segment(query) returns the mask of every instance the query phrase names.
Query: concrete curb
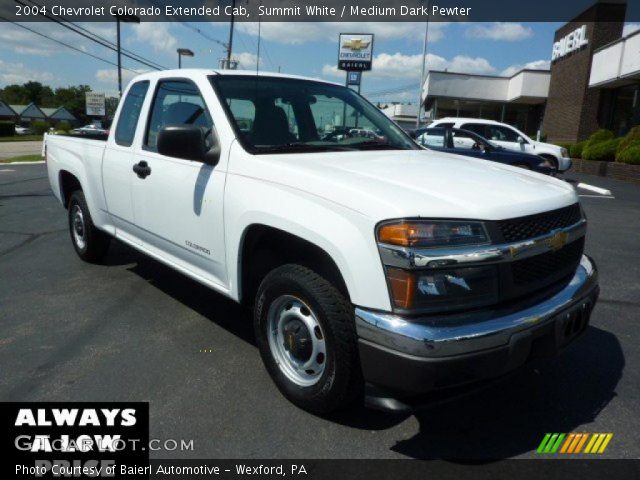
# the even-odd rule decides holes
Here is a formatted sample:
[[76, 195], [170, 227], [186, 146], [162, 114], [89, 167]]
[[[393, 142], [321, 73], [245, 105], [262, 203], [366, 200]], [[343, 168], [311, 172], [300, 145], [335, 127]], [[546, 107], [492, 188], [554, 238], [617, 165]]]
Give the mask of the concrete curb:
[[5, 165], [28, 165], [39, 164], [43, 164], [46, 162], [43, 160], [42, 161], [38, 161], [18, 162], [1, 162], [0, 160], [0, 167], [4, 166]]

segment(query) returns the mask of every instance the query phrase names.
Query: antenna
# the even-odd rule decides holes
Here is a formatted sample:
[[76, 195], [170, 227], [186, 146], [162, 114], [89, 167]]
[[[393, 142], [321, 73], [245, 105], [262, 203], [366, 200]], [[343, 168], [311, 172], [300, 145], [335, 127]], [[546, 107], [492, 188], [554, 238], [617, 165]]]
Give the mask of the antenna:
[[[260, 53], [261, 37], [261, 21], [259, 18], [258, 23], [258, 31], [257, 50], [256, 71], [256, 76], [258, 76], [259, 72]], [[262, 5], [262, 0], [260, 0], [260, 5]]]

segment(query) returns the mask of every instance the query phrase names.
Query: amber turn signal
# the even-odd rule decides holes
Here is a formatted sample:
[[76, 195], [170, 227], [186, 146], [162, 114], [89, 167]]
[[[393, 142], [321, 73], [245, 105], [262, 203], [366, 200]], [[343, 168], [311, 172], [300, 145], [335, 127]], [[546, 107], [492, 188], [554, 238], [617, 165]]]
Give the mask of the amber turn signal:
[[410, 309], [414, 302], [416, 282], [416, 277], [413, 273], [403, 270], [395, 268], [387, 268], [387, 276], [392, 296], [392, 300], [396, 308], [405, 309]]
[[419, 229], [417, 225], [409, 223], [396, 223], [394, 224], [389, 224], [381, 226], [378, 232], [378, 238], [380, 242], [394, 245], [407, 246], [411, 246], [419, 239], [418, 232], [419, 234]]

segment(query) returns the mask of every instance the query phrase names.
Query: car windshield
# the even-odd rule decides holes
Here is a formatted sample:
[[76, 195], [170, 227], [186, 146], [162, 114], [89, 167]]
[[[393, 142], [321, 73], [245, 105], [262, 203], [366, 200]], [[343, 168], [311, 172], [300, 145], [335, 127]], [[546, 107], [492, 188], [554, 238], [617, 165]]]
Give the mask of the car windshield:
[[408, 135], [386, 117], [381, 111], [350, 89], [342, 86], [312, 81], [286, 78], [245, 75], [217, 75], [209, 77], [227, 110], [228, 115], [243, 146], [252, 153], [281, 153], [329, 151], [371, 150], [376, 149], [405, 150], [418, 148]]

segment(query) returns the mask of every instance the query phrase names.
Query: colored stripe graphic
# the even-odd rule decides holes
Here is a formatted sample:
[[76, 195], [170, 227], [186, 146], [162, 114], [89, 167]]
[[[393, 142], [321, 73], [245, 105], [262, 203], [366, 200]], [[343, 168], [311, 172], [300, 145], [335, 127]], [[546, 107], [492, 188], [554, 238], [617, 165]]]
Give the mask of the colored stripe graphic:
[[553, 454], [557, 453], [564, 454], [577, 454], [581, 453], [594, 454], [602, 454], [606, 449], [613, 436], [613, 433], [572, 433], [568, 434], [562, 433], [546, 433], [537, 449], [537, 454]]
[[556, 453], [560, 447], [566, 435], [565, 433], [547, 433], [540, 444], [537, 450], [537, 453]]
[[551, 435], [550, 433], [547, 433], [540, 444], [537, 449], [537, 453], [543, 453], [546, 445]]
[[588, 433], [584, 433], [583, 435], [582, 433], [582, 437], [576, 447], [574, 452], [575, 454], [580, 453], [589, 435]]

